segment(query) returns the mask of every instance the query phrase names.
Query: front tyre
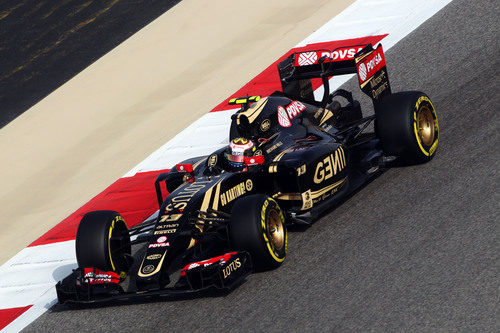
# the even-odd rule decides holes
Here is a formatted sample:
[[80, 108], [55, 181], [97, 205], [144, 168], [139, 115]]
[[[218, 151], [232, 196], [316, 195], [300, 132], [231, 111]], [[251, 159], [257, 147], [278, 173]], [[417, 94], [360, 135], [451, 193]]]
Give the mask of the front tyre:
[[128, 229], [123, 218], [119, 213], [112, 211], [95, 211], [86, 214], [82, 219], [77, 230], [76, 241], [76, 256], [79, 267], [92, 267], [106, 271], [113, 271], [125, 277], [130, 265], [131, 243]]
[[412, 164], [424, 163], [430, 161], [434, 156], [436, 152], [438, 144], [439, 132], [438, 120], [436, 111], [430, 99], [426, 94], [416, 91], [403, 92], [395, 93], [386, 97], [376, 108], [375, 132], [380, 140], [384, 154], [390, 156], [396, 156], [401, 162]]
[[247, 251], [250, 253], [254, 267], [258, 271], [270, 270], [278, 267], [282, 264], [286, 257], [287, 247], [287, 233], [284, 215], [281, 209], [275, 200], [265, 195], [258, 194], [240, 198], [234, 205], [232, 209], [229, 228], [229, 237], [232, 245], [235, 249]]

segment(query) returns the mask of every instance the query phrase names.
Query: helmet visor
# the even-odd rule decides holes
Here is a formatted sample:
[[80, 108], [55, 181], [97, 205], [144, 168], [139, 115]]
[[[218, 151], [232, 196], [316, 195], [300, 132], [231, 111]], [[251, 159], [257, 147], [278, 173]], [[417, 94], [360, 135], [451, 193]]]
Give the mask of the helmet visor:
[[237, 163], [244, 163], [244, 156], [242, 155], [234, 155], [226, 153], [225, 154], [227, 159], [232, 162]]

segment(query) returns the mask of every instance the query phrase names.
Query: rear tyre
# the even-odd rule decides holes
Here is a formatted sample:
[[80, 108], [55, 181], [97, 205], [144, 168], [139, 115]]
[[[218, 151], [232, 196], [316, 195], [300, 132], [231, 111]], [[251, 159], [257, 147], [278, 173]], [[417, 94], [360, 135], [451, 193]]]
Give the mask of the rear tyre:
[[229, 233], [230, 240], [233, 247], [238, 250], [243, 250], [250, 253], [254, 267], [258, 271], [270, 270], [278, 267], [282, 264], [286, 257], [287, 247], [287, 232], [283, 213], [276, 201], [265, 195], [258, 194], [248, 196], [236, 201], [233, 207], [230, 220]]
[[123, 276], [127, 274], [130, 264], [129, 260], [131, 252], [131, 246], [129, 232], [127, 227], [123, 218], [119, 213], [112, 211], [95, 211], [86, 214], [82, 219], [77, 230], [76, 241], [76, 256], [79, 267], [92, 267], [106, 271], [113, 271]]
[[385, 155], [398, 157], [399, 161], [410, 164], [429, 162], [434, 156], [438, 147], [439, 129], [437, 115], [434, 107], [431, 101], [427, 95], [421, 92], [415, 91], [401, 92], [395, 93], [386, 97], [376, 108], [375, 132], [380, 140]]

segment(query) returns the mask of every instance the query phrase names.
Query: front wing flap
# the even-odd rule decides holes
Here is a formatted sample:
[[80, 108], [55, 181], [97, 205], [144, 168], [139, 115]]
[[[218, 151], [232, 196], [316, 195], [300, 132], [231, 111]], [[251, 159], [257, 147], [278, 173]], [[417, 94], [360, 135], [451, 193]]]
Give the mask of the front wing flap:
[[191, 290], [197, 290], [204, 289], [213, 285], [218, 289], [231, 289], [252, 271], [252, 266], [250, 256], [247, 252], [232, 252], [203, 261], [191, 263], [182, 269], [181, 276], [176, 286], [182, 286], [187, 284]]

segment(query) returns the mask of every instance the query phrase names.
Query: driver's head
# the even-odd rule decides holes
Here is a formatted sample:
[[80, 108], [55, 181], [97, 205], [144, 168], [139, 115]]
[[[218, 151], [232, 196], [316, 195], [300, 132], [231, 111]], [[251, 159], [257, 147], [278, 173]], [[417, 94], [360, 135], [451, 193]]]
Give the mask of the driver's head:
[[224, 154], [227, 161], [229, 165], [233, 171], [239, 171], [245, 169], [245, 157], [252, 157], [256, 149], [254, 143], [250, 140], [243, 138], [234, 138], [230, 143], [228, 148]]

